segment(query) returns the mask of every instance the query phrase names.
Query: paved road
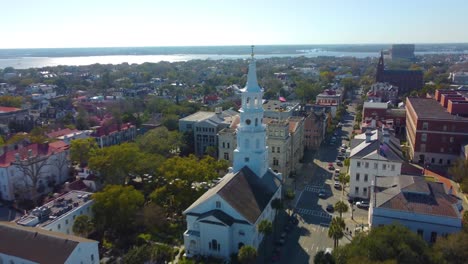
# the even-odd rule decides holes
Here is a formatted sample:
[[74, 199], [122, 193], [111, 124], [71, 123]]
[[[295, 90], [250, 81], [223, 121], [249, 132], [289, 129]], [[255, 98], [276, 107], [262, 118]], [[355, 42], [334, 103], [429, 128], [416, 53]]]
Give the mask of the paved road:
[[[300, 221], [297, 227], [291, 231], [282, 250], [283, 254], [279, 263], [313, 263], [313, 258], [318, 251], [333, 247], [333, 240], [328, 237], [328, 227], [332, 217], [337, 216], [337, 213], [330, 213], [325, 210], [328, 204], [334, 204], [340, 200], [346, 200], [347, 188], [343, 197], [342, 190], [334, 188], [333, 171], [328, 170], [328, 163], [334, 163], [335, 168], [340, 168], [341, 172], [346, 172], [347, 168], [339, 167], [335, 163], [339, 148], [343, 144], [349, 145], [349, 141], [339, 141], [336, 145], [323, 144], [316, 153], [311, 152], [307, 152], [304, 159], [304, 165], [298, 173], [297, 181], [295, 186], [296, 190], [295, 210]], [[353, 215], [355, 220], [351, 220], [351, 211], [347, 212], [343, 216], [347, 225], [350, 230], [354, 230], [355, 227], [366, 222], [368, 211], [355, 208]], [[349, 107], [347, 112], [352, 112], [344, 117], [343, 128], [337, 132], [339, 138], [344, 136], [351, 137], [353, 128], [354, 114], [354, 107]], [[348, 233], [344, 238], [340, 240], [340, 244], [347, 243], [352, 239]], [[317, 196], [321, 190], [325, 192], [327, 196], [322, 199]]]

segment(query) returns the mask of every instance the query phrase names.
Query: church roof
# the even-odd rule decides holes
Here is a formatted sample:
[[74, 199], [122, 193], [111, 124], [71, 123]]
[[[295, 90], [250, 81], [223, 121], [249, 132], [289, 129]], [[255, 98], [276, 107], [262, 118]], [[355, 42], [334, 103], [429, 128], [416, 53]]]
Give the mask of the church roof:
[[210, 189], [191, 205], [184, 213], [188, 213], [188, 212], [217, 194], [218, 195], [249, 222], [253, 225], [270, 201], [273, 196], [280, 186], [282, 181], [269, 169], [262, 178], [258, 177], [252, 170], [245, 166], [239, 171], [226, 174], [223, 178], [217, 185]]

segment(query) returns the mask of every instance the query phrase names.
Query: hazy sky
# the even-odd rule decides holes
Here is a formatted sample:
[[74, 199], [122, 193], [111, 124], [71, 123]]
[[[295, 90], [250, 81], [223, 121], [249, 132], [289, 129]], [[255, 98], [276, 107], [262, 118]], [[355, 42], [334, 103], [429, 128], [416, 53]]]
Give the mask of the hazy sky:
[[313, 0], [210, 0], [30, 0], [0, 0], [0, 48], [95, 47], [128, 46], [162, 46], [280, 44], [326, 44], [359, 43], [431, 43], [468, 42], [468, 0]]

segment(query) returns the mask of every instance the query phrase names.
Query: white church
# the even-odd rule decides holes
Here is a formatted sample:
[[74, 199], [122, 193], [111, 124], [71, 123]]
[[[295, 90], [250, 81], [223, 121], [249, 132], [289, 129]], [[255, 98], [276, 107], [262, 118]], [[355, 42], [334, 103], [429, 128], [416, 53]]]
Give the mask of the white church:
[[263, 90], [257, 82], [256, 65], [252, 50], [252, 56], [249, 67], [246, 87], [242, 91], [242, 106], [240, 110], [240, 123], [237, 129], [237, 148], [234, 152], [234, 159], [233, 168], [224, 176], [220, 182], [205, 193], [188, 208], [184, 212], [187, 224], [187, 229], [184, 234], [184, 243], [187, 257], [201, 255], [229, 259], [231, 254], [236, 253], [244, 245], [251, 245], [257, 249], [264, 236], [258, 231], [257, 225], [264, 219], [273, 222], [275, 215], [274, 209], [270, 205], [275, 198], [281, 198], [281, 175], [272, 171], [268, 166], [268, 148], [266, 144], [266, 127], [263, 123], [263, 108], [262, 104]]

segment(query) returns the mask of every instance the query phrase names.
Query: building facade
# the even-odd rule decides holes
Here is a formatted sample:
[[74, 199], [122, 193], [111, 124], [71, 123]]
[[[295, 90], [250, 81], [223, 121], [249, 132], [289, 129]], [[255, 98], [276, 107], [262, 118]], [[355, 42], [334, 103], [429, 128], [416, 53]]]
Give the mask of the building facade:
[[414, 90], [420, 90], [423, 86], [423, 72], [419, 70], [391, 70], [385, 69], [384, 62], [383, 51], [378, 63], [376, 77], [376, 82], [383, 82], [389, 83], [398, 87], [398, 91], [399, 95], [407, 94]]
[[407, 134], [407, 139], [409, 146], [409, 154], [411, 161], [423, 164], [433, 164], [449, 166], [460, 156], [461, 148], [468, 141], [468, 110], [467, 91], [441, 90], [437, 90], [434, 98], [407, 98], [406, 103], [406, 108], [407, 116], [406, 120]]
[[327, 117], [324, 111], [312, 111], [303, 113], [305, 117], [304, 122], [304, 145], [306, 149], [319, 149], [320, 145], [324, 139], [326, 132], [326, 123]]
[[284, 102], [277, 100], [268, 100], [263, 103], [264, 115], [265, 118], [280, 119], [286, 119], [289, 117], [294, 116], [298, 116], [300, 112], [300, 104], [297, 102]]
[[395, 135], [399, 137], [404, 137], [406, 134], [406, 110], [403, 108], [391, 108], [388, 103], [374, 102], [364, 102], [362, 116], [362, 121], [361, 128], [363, 132], [368, 128], [374, 129], [379, 128], [383, 126], [387, 127]]
[[249, 245], [257, 248], [264, 237], [258, 231], [258, 224], [263, 220], [273, 221], [275, 214], [271, 204], [272, 200], [281, 198], [281, 175], [273, 172], [268, 166], [268, 148], [266, 144], [266, 127], [263, 123], [263, 116], [262, 99], [263, 91], [257, 83], [255, 68], [255, 61], [252, 53], [252, 59], [249, 65], [247, 84], [242, 93], [242, 106], [240, 113], [239, 125], [237, 129], [237, 139], [238, 145], [234, 152], [233, 170], [228, 173], [213, 187], [204, 194], [188, 208], [183, 212], [186, 217], [187, 229], [184, 234], [184, 243], [187, 257], [198, 255], [211, 256], [227, 260], [230, 259], [230, 255], [237, 253], [242, 246]]
[[18, 198], [33, 199], [44, 193], [51, 192], [56, 185], [64, 183], [69, 178], [69, 162], [68, 158], [69, 152], [69, 145], [62, 141], [55, 141], [55, 142], [39, 144], [32, 144], [25, 146], [15, 146], [13, 149], [5, 147], [0, 150], [3, 152], [0, 156], [0, 198], [7, 201], [12, 201]]
[[401, 168], [404, 160], [401, 152], [400, 141], [393, 136], [386, 129], [380, 130], [369, 130], [365, 133], [357, 135], [351, 142], [350, 167], [349, 166], [350, 183], [349, 196], [369, 199], [371, 185], [376, 176], [397, 176], [401, 174]]
[[367, 92], [368, 100], [371, 100], [375, 102], [388, 102], [390, 101], [394, 103], [398, 100], [398, 87], [395, 86], [388, 83], [382, 83], [378, 82], [379, 83], [372, 84], [368, 93]]
[[462, 200], [451, 193], [451, 190], [446, 191], [443, 183], [426, 181], [424, 177], [401, 175], [402, 176], [384, 177], [376, 177], [375, 184], [371, 196], [369, 214], [369, 225], [371, 228], [398, 223], [408, 228], [419, 235], [425, 240], [430, 243], [434, 243], [438, 237], [442, 237], [454, 233], [460, 232], [462, 228]]

